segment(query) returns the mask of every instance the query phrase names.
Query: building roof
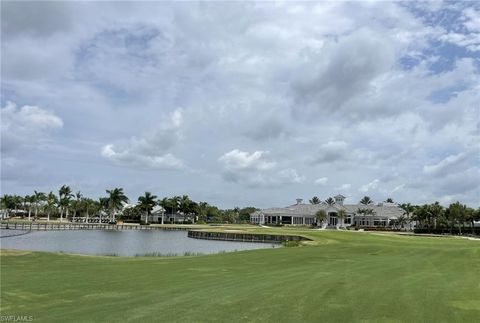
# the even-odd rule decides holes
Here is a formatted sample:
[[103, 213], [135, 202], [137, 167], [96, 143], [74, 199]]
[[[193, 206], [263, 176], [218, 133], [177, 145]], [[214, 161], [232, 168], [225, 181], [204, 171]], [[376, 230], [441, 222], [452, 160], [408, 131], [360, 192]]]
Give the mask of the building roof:
[[253, 213], [255, 214], [276, 215], [295, 216], [293, 215], [302, 216], [314, 216], [320, 210], [331, 211], [328, 209], [333, 209], [332, 211], [344, 210], [350, 214], [357, 214], [357, 209], [371, 209], [375, 212], [371, 216], [393, 218], [397, 218], [404, 214], [403, 210], [396, 205], [374, 205], [352, 204], [346, 204], [344, 205], [336, 204], [329, 205], [325, 203], [317, 204], [309, 204], [302, 203], [280, 208], [282, 207], [269, 208]]

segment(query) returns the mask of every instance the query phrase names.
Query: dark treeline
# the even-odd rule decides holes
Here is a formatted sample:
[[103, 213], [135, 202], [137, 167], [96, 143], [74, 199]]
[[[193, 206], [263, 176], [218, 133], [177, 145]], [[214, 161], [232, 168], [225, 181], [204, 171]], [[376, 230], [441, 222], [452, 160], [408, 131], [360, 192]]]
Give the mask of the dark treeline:
[[55, 219], [61, 220], [66, 219], [73, 219], [81, 217], [87, 218], [107, 218], [111, 221], [122, 220], [128, 222], [141, 222], [141, 215], [149, 215], [153, 212], [160, 212], [166, 215], [180, 215], [180, 219], [186, 222], [205, 223], [209, 222], [236, 223], [248, 222], [251, 213], [258, 209], [252, 207], [227, 209], [223, 209], [205, 202], [195, 202], [187, 195], [159, 198], [148, 191], [143, 195], [138, 197], [136, 201], [131, 201], [125, 194], [122, 188], [116, 188], [106, 191], [106, 195], [97, 199], [86, 197], [79, 191], [74, 193], [69, 186], [64, 185], [56, 192], [52, 191], [48, 193], [35, 191], [30, 195], [23, 196], [6, 194], [1, 197], [1, 207], [5, 217], [20, 217], [30, 220], [44, 218], [48, 221]]
[[432, 204], [416, 205], [412, 205], [409, 203], [399, 205], [405, 211], [403, 216], [395, 221], [394, 226], [401, 227], [412, 221], [415, 223], [415, 232], [420, 233], [440, 233], [463, 234], [465, 233], [480, 234], [480, 227], [475, 227], [475, 222], [480, 220], [480, 208], [474, 209], [458, 202], [450, 204], [448, 207], [444, 207], [437, 202]]

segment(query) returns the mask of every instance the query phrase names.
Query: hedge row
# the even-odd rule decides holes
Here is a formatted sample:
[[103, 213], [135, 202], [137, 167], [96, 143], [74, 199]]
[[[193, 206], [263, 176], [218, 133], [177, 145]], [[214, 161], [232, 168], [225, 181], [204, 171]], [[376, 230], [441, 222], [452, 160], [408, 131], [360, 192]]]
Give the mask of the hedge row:
[[436, 228], [438, 229], [430, 228], [418, 228], [414, 229], [414, 233], [423, 234], [450, 234], [452, 233], [456, 235], [459, 234], [464, 234], [468, 235], [471, 234], [480, 235], [480, 227], [474, 227], [472, 233], [472, 228], [470, 227], [460, 228], [456, 227], [452, 230], [449, 228]]

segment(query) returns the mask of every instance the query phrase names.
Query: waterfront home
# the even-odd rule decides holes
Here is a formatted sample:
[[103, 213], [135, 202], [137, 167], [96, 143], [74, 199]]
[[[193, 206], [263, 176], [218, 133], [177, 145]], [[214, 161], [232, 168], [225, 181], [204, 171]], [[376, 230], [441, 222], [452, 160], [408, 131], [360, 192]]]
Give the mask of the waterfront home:
[[[302, 199], [297, 199], [295, 204], [285, 207], [269, 208], [254, 212], [250, 217], [251, 223], [273, 225], [279, 224], [286, 225], [317, 225], [326, 228], [337, 228], [350, 226], [354, 225], [360, 227], [387, 227], [391, 225], [391, 221], [397, 219], [403, 215], [404, 211], [395, 203], [381, 203], [373, 205], [355, 204], [344, 204], [345, 196], [341, 195], [334, 196], [334, 203], [328, 204], [324, 202], [317, 204], [305, 204]], [[319, 210], [324, 210], [327, 216], [325, 220], [321, 222], [317, 220], [316, 215]], [[344, 217], [338, 215], [341, 210], [345, 210]]]

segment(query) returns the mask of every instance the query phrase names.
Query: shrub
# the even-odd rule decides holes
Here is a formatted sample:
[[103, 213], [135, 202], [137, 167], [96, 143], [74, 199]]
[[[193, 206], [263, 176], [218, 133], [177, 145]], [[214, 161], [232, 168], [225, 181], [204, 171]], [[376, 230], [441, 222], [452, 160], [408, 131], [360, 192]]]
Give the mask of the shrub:
[[283, 246], [286, 247], [297, 247], [301, 245], [300, 241], [294, 240], [286, 240], [282, 242]]

